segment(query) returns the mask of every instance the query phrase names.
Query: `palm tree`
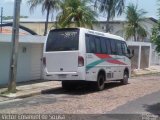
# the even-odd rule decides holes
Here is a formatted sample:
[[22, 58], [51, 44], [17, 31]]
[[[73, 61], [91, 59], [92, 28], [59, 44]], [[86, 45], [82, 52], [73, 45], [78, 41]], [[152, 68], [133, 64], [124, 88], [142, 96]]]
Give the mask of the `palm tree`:
[[106, 32], [110, 32], [110, 30], [109, 21], [115, 17], [116, 15], [119, 16], [122, 14], [125, 6], [125, 0], [95, 0], [95, 7], [99, 9], [100, 13], [104, 13], [103, 14], [107, 15], [106, 26]]
[[95, 22], [96, 21], [97, 13], [90, 8], [91, 7], [86, 5], [89, 5], [90, 1], [91, 0], [64, 0], [61, 4], [61, 6], [60, 4], [62, 10], [59, 14], [58, 16], [59, 26], [60, 27], [64, 28], [65, 27], [72, 27], [70, 26], [74, 25], [74, 27], [87, 27], [92, 28], [93, 22]]
[[159, 19], [160, 21], [160, 0], [157, 0], [157, 4], [158, 8], [157, 11]]
[[30, 5], [30, 11], [33, 11], [35, 7], [36, 8], [38, 5], [42, 5], [42, 14], [46, 11], [47, 12], [45, 25], [44, 36], [47, 34], [48, 24], [49, 16], [50, 12], [53, 12], [54, 10], [58, 10], [59, 6], [59, 4], [60, 0], [28, 0], [28, 4]]
[[143, 38], [147, 36], [147, 33], [145, 29], [144, 30], [144, 25], [143, 27], [141, 22], [144, 21], [144, 15], [147, 13], [142, 9], [139, 10], [137, 5], [135, 5], [131, 3], [130, 5], [129, 3], [129, 7], [128, 5], [126, 11], [126, 15], [127, 23], [128, 23], [125, 29], [125, 35], [127, 39], [132, 38], [130, 37], [134, 37], [135, 42], [136, 41], [141, 38], [143, 39]]
[[160, 31], [160, 0], [157, 0], [158, 10], [157, 8], [158, 14], [158, 23], [155, 25], [154, 26], [152, 29], [151, 42], [155, 45], [155, 49], [158, 54], [160, 54], [160, 33], [159, 35]]

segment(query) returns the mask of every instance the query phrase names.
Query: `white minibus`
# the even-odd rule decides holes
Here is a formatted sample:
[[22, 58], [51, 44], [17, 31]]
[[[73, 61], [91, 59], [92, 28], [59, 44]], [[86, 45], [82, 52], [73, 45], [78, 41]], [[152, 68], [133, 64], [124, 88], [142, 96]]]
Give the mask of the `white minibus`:
[[58, 29], [50, 30], [45, 43], [44, 48], [43, 56], [44, 72], [44, 78], [48, 80], [62, 81], [62, 87], [65, 89], [69, 89], [75, 86], [75, 82], [77, 85], [79, 81], [88, 81], [94, 85], [97, 90], [103, 90], [106, 82], [110, 81], [117, 80], [121, 81], [121, 83], [126, 84], [128, 83], [128, 79], [131, 74], [131, 64], [130, 60], [132, 56], [130, 52], [124, 39], [121, 37], [107, 33], [100, 32], [83, 28], [65, 28], [63, 29]]

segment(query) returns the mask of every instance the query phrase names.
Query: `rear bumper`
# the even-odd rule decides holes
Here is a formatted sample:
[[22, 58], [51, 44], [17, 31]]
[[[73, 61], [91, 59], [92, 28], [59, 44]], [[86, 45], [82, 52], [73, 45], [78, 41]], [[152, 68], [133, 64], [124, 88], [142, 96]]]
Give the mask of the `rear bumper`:
[[90, 75], [90, 77], [88, 77], [88, 74], [86, 72], [85, 67], [79, 67], [77, 71], [78, 72], [56, 72], [50, 73], [52, 72], [48, 73], [46, 69], [44, 69], [44, 73], [43, 76], [45, 80], [62, 81], [67, 80], [77, 81], [79, 80], [88, 81], [95, 81], [95, 77], [94, 75]]
[[65, 72], [61, 73], [57, 73], [47, 74], [48, 73], [44, 74], [44, 79], [49, 80], [61, 81], [66, 80], [76, 80], [74, 81], [79, 80], [85, 80], [85, 76], [81, 73], [71, 72]]

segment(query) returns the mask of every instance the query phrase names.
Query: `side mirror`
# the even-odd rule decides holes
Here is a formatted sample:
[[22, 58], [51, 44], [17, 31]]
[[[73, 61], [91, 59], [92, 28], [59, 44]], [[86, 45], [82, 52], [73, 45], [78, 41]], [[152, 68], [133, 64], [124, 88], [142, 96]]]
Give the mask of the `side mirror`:
[[132, 50], [132, 53], [130, 49], [127, 49], [128, 54], [128, 58], [131, 59], [134, 55], [134, 50]]
[[128, 54], [130, 55], [131, 54], [130, 49], [127, 49]]
[[134, 57], [134, 50], [132, 50], [132, 54]]
[[[134, 50], [132, 50], [132, 55], [131, 52], [129, 52], [129, 59], [132, 59], [132, 57], [134, 57]], [[130, 51], [130, 50], [129, 50]]]

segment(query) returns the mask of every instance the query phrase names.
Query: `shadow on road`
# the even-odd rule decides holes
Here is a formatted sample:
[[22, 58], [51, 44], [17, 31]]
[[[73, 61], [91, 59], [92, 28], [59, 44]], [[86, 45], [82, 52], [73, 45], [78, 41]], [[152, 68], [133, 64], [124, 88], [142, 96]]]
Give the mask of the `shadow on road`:
[[[77, 95], [81, 95], [88, 94], [96, 92], [100, 92], [102, 91], [97, 91], [93, 88], [94, 87], [89, 84], [84, 84], [86, 85], [78, 86], [77, 88], [70, 90], [65, 90], [61, 88], [63, 87], [54, 88], [50, 90], [44, 91], [42, 91], [42, 94], [62, 94]], [[105, 84], [105, 90], [108, 90], [116, 87], [123, 86], [119, 83], [121, 82], [113, 82]]]
[[144, 107], [146, 110], [147, 111], [153, 114], [153, 115], [157, 115], [160, 116], [160, 103], [155, 103], [157, 104], [149, 105], [144, 105]]

